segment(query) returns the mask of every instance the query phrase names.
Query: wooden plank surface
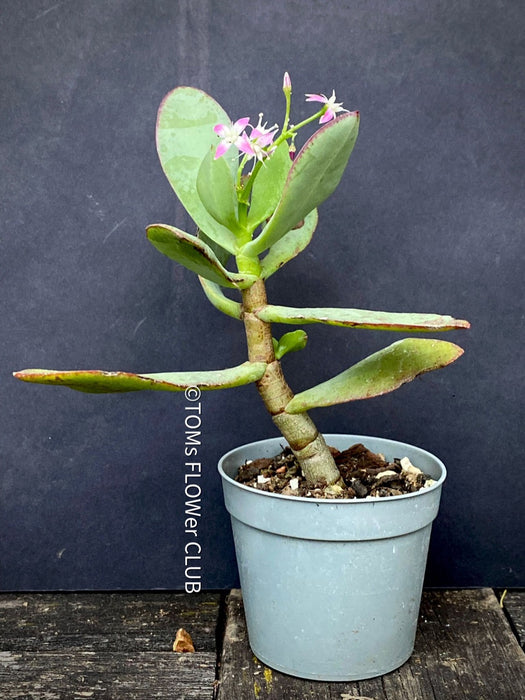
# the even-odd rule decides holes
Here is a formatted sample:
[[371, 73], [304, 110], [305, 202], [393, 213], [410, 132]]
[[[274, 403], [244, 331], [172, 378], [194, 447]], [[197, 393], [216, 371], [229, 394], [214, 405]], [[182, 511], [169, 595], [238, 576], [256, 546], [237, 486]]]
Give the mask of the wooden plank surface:
[[31, 652], [0, 652], [0, 691], [2, 700], [74, 700], [82, 698], [98, 700], [212, 700], [215, 677], [215, 655], [204, 652], [192, 654], [176, 654], [172, 652], [85, 652], [76, 650], [72, 651], [35, 653]]
[[193, 639], [196, 650], [215, 652], [215, 630], [219, 612], [220, 594], [201, 593], [193, 595], [142, 592], [138, 593], [75, 593], [0, 594], [0, 650], [51, 651], [78, 647], [85, 651], [94, 650], [126, 651], [130, 650], [153, 651], [170, 651], [178, 627], [183, 627], [189, 631]]
[[[220, 614], [220, 594], [185, 595], [161, 593], [0, 594], [0, 698], [4, 700], [88, 698], [110, 700], [148, 700], [156, 698], [175, 700], [213, 700], [216, 669], [216, 629]], [[295, 679], [266, 668], [255, 659], [248, 646], [240, 592], [232, 591], [228, 600], [217, 700], [482, 700], [520, 700], [524, 696], [524, 657], [513, 631], [523, 634], [525, 592], [509, 591], [503, 611], [494, 593], [486, 589], [465, 591], [429, 591], [424, 593], [415, 652], [409, 662], [392, 674], [358, 683], [322, 683]], [[191, 634], [197, 650], [195, 654], [175, 654], [171, 650], [177, 628], [184, 627]]]
[[255, 658], [248, 645], [240, 592], [233, 590], [228, 599], [226, 625], [220, 671], [219, 700], [230, 700], [237, 698], [244, 700], [491, 700], [519, 700], [523, 697], [525, 664], [525, 657], [493, 592], [489, 589], [456, 591], [424, 592], [415, 650], [411, 659], [400, 669], [380, 678], [348, 683], [325, 683], [296, 679], [265, 667]]
[[[503, 598], [503, 606], [507, 614], [511, 624], [522, 648], [525, 648], [525, 590], [519, 591], [508, 591]], [[503, 592], [500, 593], [503, 597]]]
[[[221, 595], [208, 593], [191, 595], [160, 593], [84, 593], [0, 595], [0, 699], [5, 700], [22, 699], [69, 700], [84, 698], [111, 700], [149, 700], [155, 698], [174, 700], [212, 700], [216, 674], [216, 647], [215, 640]], [[182, 626], [191, 634], [196, 650], [196, 654], [178, 654], [171, 651], [176, 632]]]

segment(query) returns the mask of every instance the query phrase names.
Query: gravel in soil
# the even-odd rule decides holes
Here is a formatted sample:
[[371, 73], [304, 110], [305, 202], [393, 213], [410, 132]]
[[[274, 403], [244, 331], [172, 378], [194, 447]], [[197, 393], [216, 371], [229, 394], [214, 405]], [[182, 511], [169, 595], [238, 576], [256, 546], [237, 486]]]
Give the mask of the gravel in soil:
[[342, 479], [341, 484], [327, 485], [323, 483], [308, 486], [296, 458], [290, 448], [285, 448], [273, 458], [261, 458], [247, 462], [240, 467], [236, 480], [245, 485], [263, 491], [285, 495], [315, 498], [339, 498], [354, 499], [377, 498], [402, 495], [415, 492], [432, 485], [435, 481], [427, 476], [406, 457], [398, 458], [389, 463], [381, 453], [373, 453], [362, 444], [358, 443], [343, 451], [330, 447]]

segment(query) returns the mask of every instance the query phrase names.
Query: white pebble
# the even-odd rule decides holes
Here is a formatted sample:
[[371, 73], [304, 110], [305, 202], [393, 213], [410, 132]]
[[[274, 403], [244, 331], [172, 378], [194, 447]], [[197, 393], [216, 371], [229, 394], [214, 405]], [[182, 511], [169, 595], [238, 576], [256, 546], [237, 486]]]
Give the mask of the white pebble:
[[289, 486], [291, 490], [297, 490], [299, 485], [299, 479], [297, 478], [291, 478], [289, 482]]
[[422, 472], [420, 469], [412, 464], [408, 457], [405, 457], [400, 460], [400, 464], [403, 470], [404, 471], [410, 474], [421, 474]]
[[262, 476], [264, 475], [259, 475], [257, 478], [257, 483], [260, 484], [265, 484], [271, 481], [271, 478], [267, 477]]
[[328, 495], [336, 497], [341, 495], [343, 491], [342, 487], [338, 484], [334, 484], [330, 486], [328, 486], [325, 490], [325, 494]]

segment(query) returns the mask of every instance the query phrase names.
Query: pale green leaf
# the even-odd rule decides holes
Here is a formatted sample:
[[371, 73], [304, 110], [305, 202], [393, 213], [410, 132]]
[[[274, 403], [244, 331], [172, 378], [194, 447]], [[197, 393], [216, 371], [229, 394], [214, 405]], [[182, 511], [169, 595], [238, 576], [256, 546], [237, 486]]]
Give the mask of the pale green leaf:
[[240, 303], [226, 297], [218, 284], [199, 276], [199, 280], [206, 296], [212, 305], [222, 312], [231, 317], [238, 319], [242, 319], [242, 308]]
[[214, 159], [215, 148], [210, 148], [204, 158], [197, 174], [197, 191], [202, 202], [214, 219], [234, 232], [239, 231], [238, 216], [238, 203], [234, 176], [224, 157]]
[[265, 279], [272, 275], [286, 263], [303, 251], [310, 242], [317, 225], [318, 219], [317, 209], [315, 209], [306, 216], [303, 224], [284, 235], [278, 242], [271, 246], [267, 254], [261, 261], [261, 276]]
[[375, 353], [331, 379], [298, 394], [288, 403], [285, 409], [287, 413], [301, 413], [314, 408], [374, 397], [393, 391], [420, 374], [446, 366], [463, 354], [463, 350], [455, 344], [437, 340], [413, 338], [398, 341], [386, 348]]
[[83, 370], [66, 371], [31, 369], [21, 371], [14, 374], [16, 378], [29, 383], [63, 386], [79, 391], [91, 393], [117, 393], [144, 390], [171, 391], [183, 391], [188, 388], [195, 386], [203, 390], [224, 389], [255, 382], [263, 376], [267, 365], [263, 362], [246, 362], [238, 366], [222, 370], [136, 374], [124, 372], [112, 372], [97, 370]]
[[280, 200], [292, 162], [289, 155], [289, 147], [286, 141], [279, 145], [271, 156], [264, 160], [256, 177], [253, 185], [247, 223], [248, 228], [251, 232], [260, 224], [272, 215]]
[[425, 331], [442, 331], [471, 327], [467, 321], [453, 318], [447, 315], [398, 313], [339, 308], [319, 308], [313, 307], [297, 308], [273, 305], [267, 305], [255, 312], [258, 318], [266, 322], [293, 324], [321, 323], [330, 325], [379, 330], [424, 332]]
[[[197, 189], [197, 177], [202, 162], [208, 151], [220, 142], [212, 129], [217, 123], [230, 123], [228, 115], [219, 104], [203, 91], [190, 87], [178, 87], [169, 93], [162, 102], [158, 111], [156, 135], [158, 152], [162, 167], [177, 196], [196, 224], [211, 238], [232, 253], [236, 251], [236, 238], [232, 231], [217, 221], [207, 210], [200, 198]], [[235, 173], [238, 164], [237, 149], [233, 146], [224, 157], [226, 164]]]
[[217, 258], [223, 266], [227, 265], [232, 255], [229, 251], [223, 248], [218, 244], [207, 236], [202, 230], [198, 229], [195, 235], [205, 243], [214, 253]]
[[358, 133], [359, 117], [357, 113], [347, 113], [322, 127], [307, 141], [295, 159], [289, 172], [281, 199], [272, 217], [259, 236], [243, 247], [242, 252], [247, 256], [258, 255], [275, 243], [307, 216], [306, 215], [329, 197], [337, 186], [342, 176], [355, 143]]
[[251, 275], [245, 275], [231, 272], [225, 269], [216, 256], [211, 248], [198, 238], [169, 225], [155, 224], [147, 227], [147, 236], [150, 241], [161, 253], [178, 262], [198, 275], [218, 284], [227, 287], [245, 288], [252, 285], [256, 278]]

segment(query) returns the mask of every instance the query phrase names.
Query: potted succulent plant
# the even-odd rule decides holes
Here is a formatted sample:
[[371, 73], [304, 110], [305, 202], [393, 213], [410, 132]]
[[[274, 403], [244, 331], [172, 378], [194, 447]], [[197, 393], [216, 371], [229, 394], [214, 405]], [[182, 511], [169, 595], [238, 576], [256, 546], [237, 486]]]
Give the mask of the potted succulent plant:
[[[308, 413], [308, 409], [377, 396], [391, 391], [424, 372], [445, 367], [464, 352], [454, 343], [416, 337], [397, 341], [319, 385], [295, 394], [285, 380], [280, 360], [289, 352], [305, 348], [306, 332], [297, 329], [275, 340], [271, 325], [320, 323], [356, 328], [417, 332], [468, 328], [468, 322], [447, 316], [380, 312], [337, 308], [295, 308], [267, 303], [265, 281], [308, 246], [318, 222], [317, 207], [331, 195], [341, 179], [358, 135], [359, 113], [345, 110], [333, 95], [307, 94], [306, 99], [320, 107], [312, 116], [297, 124], [290, 123], [291, 81], [286, 72], [283, 83], [285, 110], [282, 128], [264, 123], [262, 113], [254, 126], [248, 116], [232, 122], [220, 105], [204, 92], [191, 87], [178, 87], [168, 94], [158, 109], [157, 146], [164, 173], [198, 229], [195, 235], [161, 223], [147, 227], [147, 238], [159, 251], [197, 274], [207, 299], [222, 312], [245, 325], [249, 359], [239, 366], [221, 370], [135, 374], [125, 372], [26, 370], [14, 373], [22, 381], [57, 385], [88, 392], [116, 392], [146, 390], [222, 389], [253, 382], [282, 437], [237, 448], [223, 457], [219, 464], [227, 507], [231, 514], [250, 639], [255, 655], [273, 667], [306, 678], [337, 680], [364, 678], [384, 673], [402, 664], [412, 651], [431, 524], [436, 515], [445, 469], [437, 458], [418, 448], [382, 439], [320, 434]], [[427, 475], [426, 487], [383, 498], [356, 493], [343, 478], [333, 454], [344, 450], [354, 443], [363, 443], [384, 466], [374, 475], [396, 480], [400, 474]], [[307, 491], [297, 491], [298, 478], [288, 480], [284, 494], [269, 492], [265, 485], [271, 478], [260, 468], [254, 489], [235, 479], [242, 464], [274, 456], [286, 441], [291, 451], [286, 458], [306, 484]], [[303, 127], [318, 120], [320, 126], [296, 154], [295, 140]], [[241, 298], [227, 297], [222, 288], [236, 291]], [[310, 497], [322, 485], [322, 498]]]

